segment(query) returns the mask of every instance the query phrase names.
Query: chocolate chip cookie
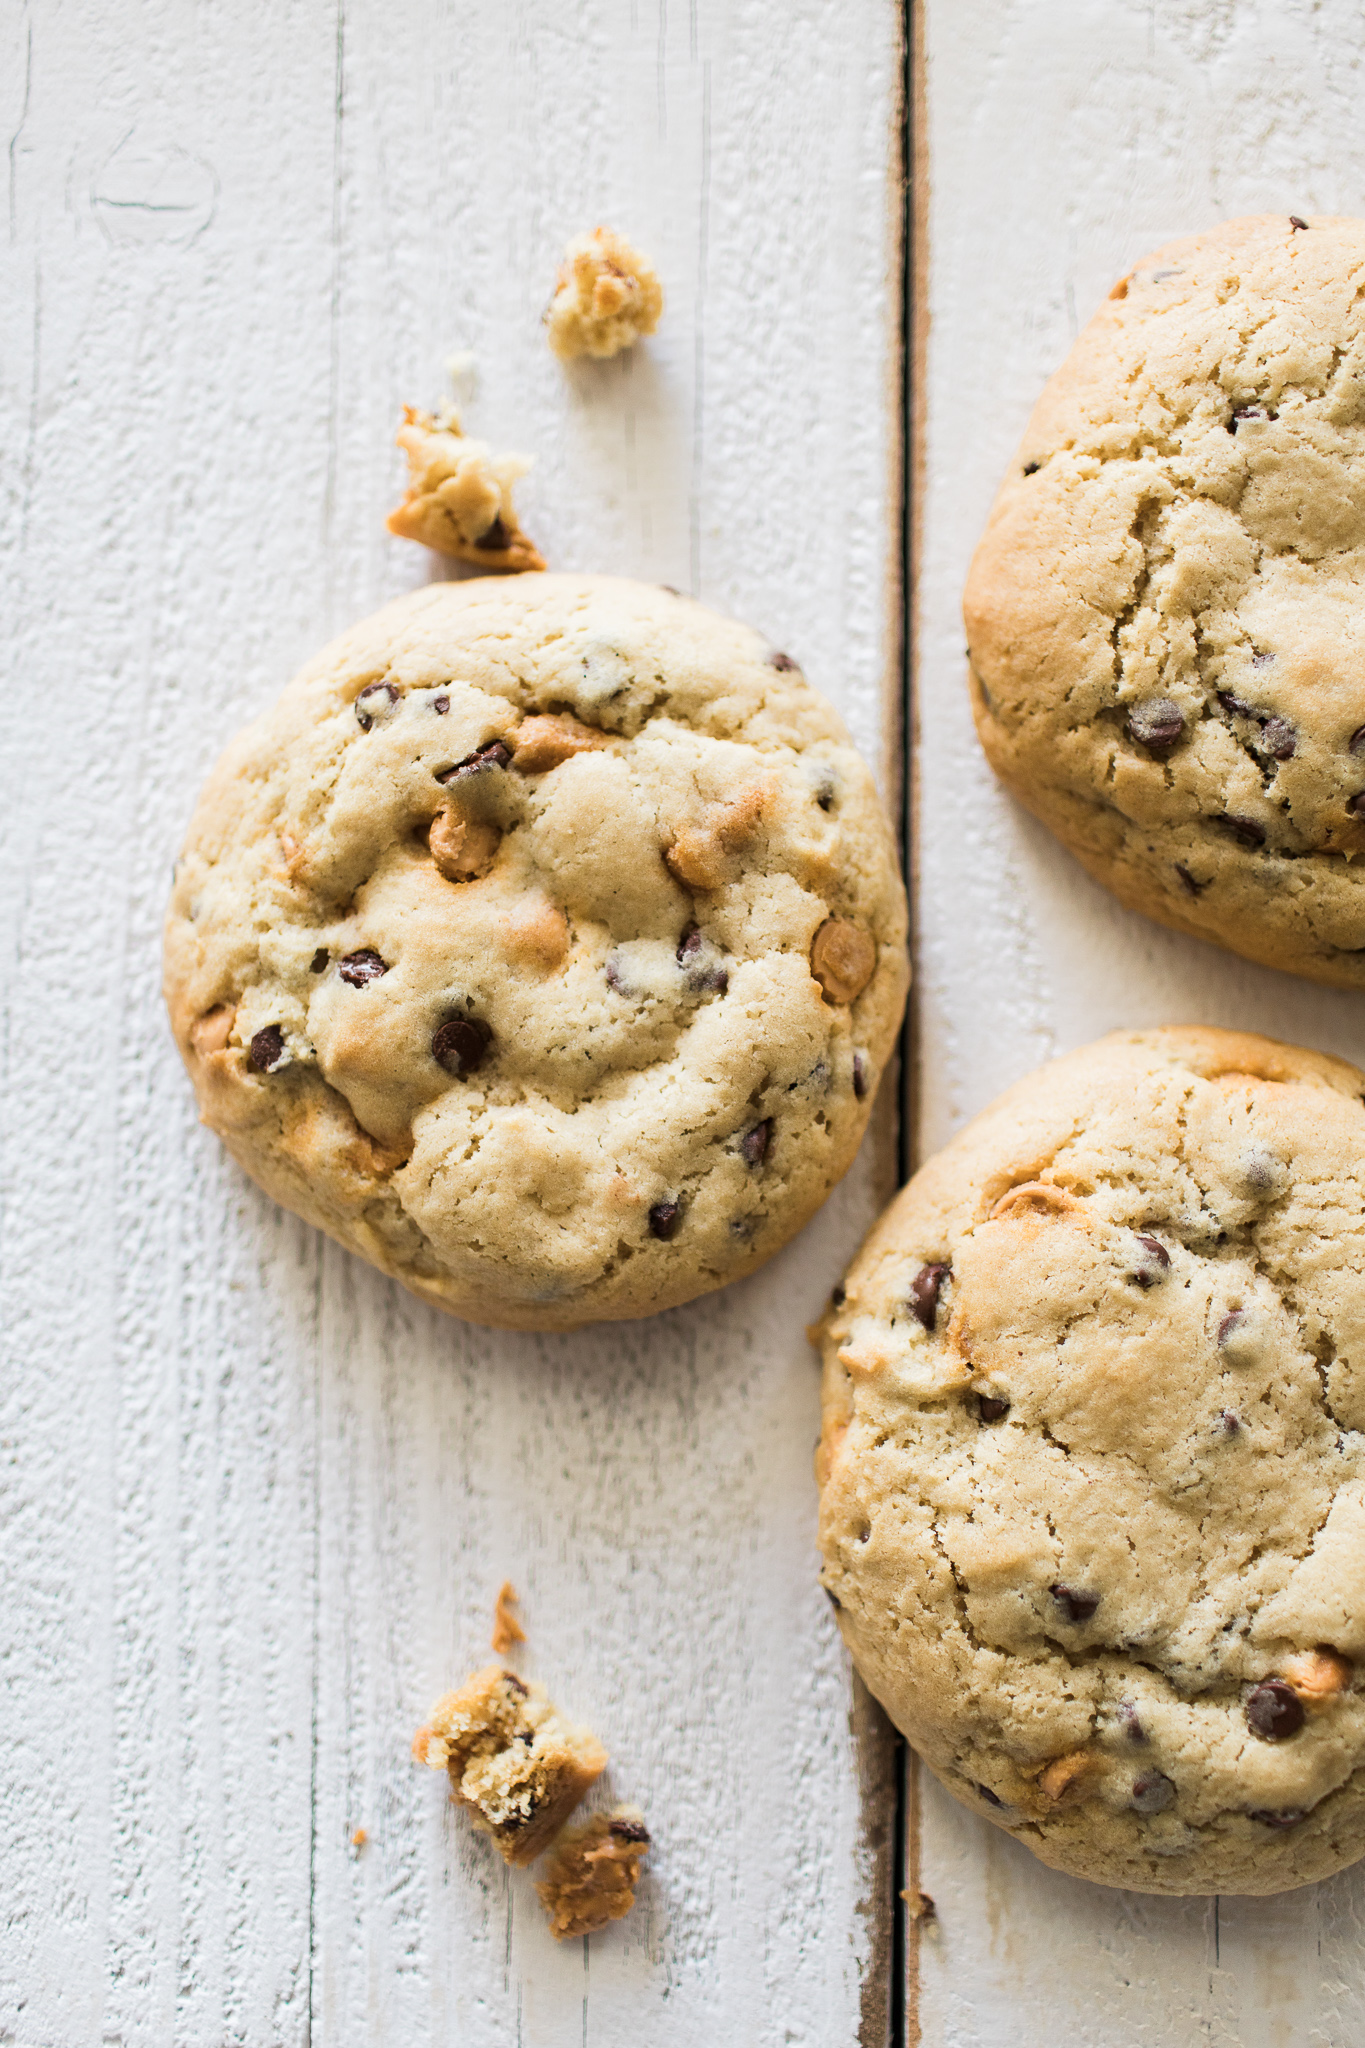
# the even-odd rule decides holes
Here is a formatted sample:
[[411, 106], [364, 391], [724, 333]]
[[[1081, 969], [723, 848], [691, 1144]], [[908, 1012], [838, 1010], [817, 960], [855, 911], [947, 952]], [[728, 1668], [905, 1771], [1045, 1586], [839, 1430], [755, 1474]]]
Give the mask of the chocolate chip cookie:
[[1240, 220], [1166, 246], [1121, 279], [1040, 398], [970, 570], [965, 603], [976, 726], [993, 767], [1014, 793], [1129, 907], [1258, 961], [1343, 988], [1365, 988], [1365, 486], [1365, 221], [1280, 216]]
[[179, 863], [166, 934], [166, 989], [175, 1033], [208, 1123], [267, 1191], [433, 1303], [478, 1323], [550, 1330], [662, 1310], [750, 1272], [802, 1227], [852, 1161], [895, 1037], [906, 988], [905, 907], [894, 847], [872, 780], [831, 707], [759, 635], [666, 590], [610, 578], [533, 574], [434, 585], [400, 600], [329, 647], [230, 749], [207, 784]]
[[1117, 1033], [1028, 1077], [972, 1122], [895, 1200], [861, 1251], [823, 1324], [824, 1424], [819, 1457], [824, 1581], [862, 1676], [949, 1791], [1058, 1869], [1152, 1893], [1270, 1893], [1328, 1875], [1365, 1852], [1365, 1073], [1335, 1060], [1252, 1036], [1201, 1028]]

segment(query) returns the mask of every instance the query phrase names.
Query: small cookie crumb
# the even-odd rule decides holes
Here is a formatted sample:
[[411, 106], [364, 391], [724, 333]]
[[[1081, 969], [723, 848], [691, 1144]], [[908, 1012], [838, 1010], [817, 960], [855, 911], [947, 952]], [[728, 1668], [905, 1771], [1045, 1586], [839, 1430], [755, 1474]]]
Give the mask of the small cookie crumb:
[[545, 1878], [535, 1887], [550, 1917], [551, 1932], [560, 1941], [592, 1933], [625, 1916], [632, 1907], [640, 1864], [652, 1845], [639, 1808], [620, 1805], [609, 1812], [597, 1814], [578, 1827], [565, 1830], [554, 1847]]
[[526, 1641], [525, 1631], [511, 1610], [520, 1601], [511, 1581], [505, 1581], [499, 1591], [495, 1604], [491, 1646], [497, 1655], [503, 1656], [515, 1645]]
[[487, 444], [464, 436], [456, 409], [448, 406], [436, 416], [405, 407], [405, 422], [395, 438], [409, 460], [409, 478], [406, 499], [388, 518], [389, 531], [488, 570], [514, 572], [544, 570], [545, 560], [521, 528], [512, 503], [512, 487], [530, 466], [529, 458], [515, 455], [495, 456]]
[[557, 276], [555, 293], [545, 315], [549, 343], [560, 360], [569, 361], [586, 354], [596, 358], [612, 357], [656, 329], [663, 307], [663, 291], [656, 273], [644, 258], [613, 230], [602, 226], [570, 243]]
[[369, 1838], [367, 1830], [362, 1827], [357, 1827], [350, 1838], [351, 1846], [358, 1854], [366, 1847]]
[[607, 1764], [607, 1753], [590, 1731], [566, 1722], [540, 1686], [493, 1665], [476, 1672], [460, 1689], [443, 1697], [412, 1741], [414, 1760], [448, 1773], [453, 1801], [470, 1809], [476, 1827], [489, 1834], [508, 1864], [526, 1865], [539, 1856]]

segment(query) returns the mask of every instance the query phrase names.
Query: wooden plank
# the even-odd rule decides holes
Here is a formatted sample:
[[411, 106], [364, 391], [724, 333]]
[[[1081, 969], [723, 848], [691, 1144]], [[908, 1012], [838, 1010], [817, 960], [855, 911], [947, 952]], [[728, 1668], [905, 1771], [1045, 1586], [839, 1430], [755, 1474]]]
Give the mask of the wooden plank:
[[[264, 1201], [196, 1125], [157, 997], [160, 909], [195, 787], [219, 748], [328, 634], [429, 574], [428, 559], [383, 532], [402, 466], [390, 442], [401, 403], [441, 397], [447, 353], [472, 347], [481, 369], [470, 427], [538, 458], [519, 502], [554, 566], [606, 567], [678, 584], [761, 625], [838, 701], [896, 799], [898, 219], [894, 182], [900, 23], [894, 0], [698, 1], [534, 0], [492, 13], [465, 0], [247, 10], [70, 2], [12, 14], [0, 44], [11, 232], [3, 254], [3, 620], [11, 653], [5, 832], [5, 1430], [9, 1593], [0, 2037], [17, 2048], [533, 2045], [881, 2040], [889, 1909], [885, 1731], [856, 1693], [813, 1573], [816, 1370], [801, 1335], [894, 1177], [891, 1102], [855, 1171], [798, 1245], [747, 1284], [654, 1322], [554, 1340], [480, 1333], [428, 1312]], [[405, 1753], [430, 1698], [486, 1654], [490, 1595], [505, 1574], [523, 1591], [533, 1670], [609, 1741], [612, 1793], [644, 1803], [659, 1843], [636, 1915], [604, 1936], [557, 1951], [522, 1872], [509, 1877]], [[627, 360], [563, 372], [537, 326], [562, 240], [603, 217], [640, 236], [670, 298], [658, 340]]]
[[[1253, 0], [1234, 7], [1114, 0], [982, 0], [970, 9], [924, 0], [920, 18], [927, 231], [917, 276], [928, 328], [920, 375], [924, 412], [917, 675], [918, 1144], [923, 1157], [1019, 1074], [1116, 1026], [1191, 1020], [1250, 1028], [1365, 1060], [1365, 1026], [1355, 999], [1260, 969], [1126, 913], [995, 786], [975, 741], [966, 699], [959, 599], [967, 564], [1001, 473], [1041, 386], [1115, 276], [1161, 240], [1248, 211], [1359, 212], [1365, 160], [1357, 113], [1365, 77], [1365, 20], [1346, 0], [1290, 8]], [[918, 1835], [910, 1850], [939, 1915], [918, 1941], [918, 2037], [935, 2048], [1037, 2048], [1056, 2042], [1332, 2047], [1360, 2037], [1365, 2007], [1359, 1928], [1365, 1905], [1365, 1869], [1279, 1899], [1161, 1900], [1097, 1888], [1047, 1872], [1022, 1848], [950, 1802], [923, 1774]]]

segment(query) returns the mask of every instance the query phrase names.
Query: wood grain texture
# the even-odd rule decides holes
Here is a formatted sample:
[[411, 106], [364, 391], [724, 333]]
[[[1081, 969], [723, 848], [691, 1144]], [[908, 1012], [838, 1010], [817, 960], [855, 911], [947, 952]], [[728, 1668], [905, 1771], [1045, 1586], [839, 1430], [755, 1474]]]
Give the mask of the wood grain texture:
[[[224, 742], [330, 634], [433, 571], [382, 527], [401, 481], [392, 435], [403, 402], [439, 399], [447, 353], [473, 348], [481, 366], [470, 429], [537, 457], [518, 503], [551, 563], [667, 580], [754, 621], [835, 698], [895, 798], [897, 214], [891, 191], [901, 18], [892, 0], [361, 1], [282, 7], [45, 0], [8, 9], [0, 36], [0, 119], [8, 181], [0, 318], [0, 611], [8, 657], [1, 914], [6, 997], [3, 1454], [6, 1587], [0, 2039], [19, 2048], [379, 2048], [831, 2043], [878, 2038], [876, 1957], [889, 1919], [888, 1853], [860, 1811], [860, 1786], [884, 1783], [886, 1740], [855, 1694], [813, 1570], [816, 1370], [801, 1333], [889, 1188], [892, 1104], [851, 1177], [799, 1243], [751, 1282], [653, 1322], [557, 1339], [481, 1333], [430, 1313], [264, 1200], [197, 1126], [158, 1001], [159, 926], [171, 865], [199, 780]], [[406, 1753], [429, 1700], [486, 1655], [492, 1593], [505, 1575], [522, 1590], [531, 1670], [609, 1742], [611, 1794], [641, 1801], [659, 1842], [634, 1916], [604, 1936], [556, 1950], [523, 1872], [510, 1876]], [[669, 304], [657, 340], [622, 361], [562, 371], [537, 323], [563, 240], [602, 218], [637, 236], [664, 276]]]
[[[923, 1157], [1011, 1081], [1047, 1059], [1121, 1025], [1190, 1021], [1244, 1027], [1365, 1060], [1360, 1001], [1255, 967], [1126, 913], [995, 786], [974, 738], [966, 695], [959, 593], [995, 488], [1040, 388], [1114, 278], [1161, 240], [1249, 211], [1357, 213], [1365, 209], [1365, 16], [1346, 0], [971, 0], [923, 0], [920, 28], [930, 190], [918, 288], [927, 307], [917, 685], [918, 1143]], [[1108, 1891], [1047, 1872], [1025, 1850], [954, 1804], [922, 1773], [918, 1873], [939, 1914], [918, 1940], [919, 2037], [934, 2048], [1041, 2048], [1059, 2042], [1132, 2048], [1337, 2048], [1365, 2037], [1365, 1867], [1283, 1898], [1176, 1901]]]

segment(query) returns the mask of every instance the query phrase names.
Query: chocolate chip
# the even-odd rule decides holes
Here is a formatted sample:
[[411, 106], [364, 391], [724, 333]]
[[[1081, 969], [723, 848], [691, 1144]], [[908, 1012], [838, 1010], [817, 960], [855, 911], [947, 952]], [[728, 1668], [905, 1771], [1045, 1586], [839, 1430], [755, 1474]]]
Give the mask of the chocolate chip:
[[630, 996], [631, 987], [622, 966], [619, 955], [614, 951], [608, 955], [604, 968], [604, 974], [610, 988], [615, 992], [624, 996]]
[[1253, 668], [1260, 669], [1271, 665], [1275, 659], [1275, 655], [1267, 651], [1255, 651], [1251, 657], [1251, 664]]
[[1224, 814], [1213, 822], [1219, 824], [1242, 845], [1248, 848], [1258, 848], [1266, 844], [1266, 828], [1256, 820], [1241, 814]]
[[1251, 706], [1230, 692], [1221, 690], [1216, 693], [1219, 704], [1231, 715], [1249, 719], [1254, 716]]
[[351, 986], [360, 988], [381, 977], [389, 971], [388, 965], [373, 948], [363, 948], [345, 956], [338, 962], [338, 972], [341, 978]]
[[432, 1057], [449, 1073], [462, 1078], [475, 1071], [484, 1059], [492, 1039], [491, 1029], [480, 1019], [455, 1017], [442, 1024], [434, 1034], [431, 1043]]
[[980, 1796], [991, 1806], [999, 1810], [1005, 1810], [1006, 1803], [988, 1787], [983, 1784], [977, 1784], [976, 1789]]
[[1024, 465], [1022, 474], [1027, 477], [1037, 473], [1042, 465], [1036, 461], [1030, 461]]
[[1163, 1278], [1170, 1266], [1170, 1258], [1166, 1248], [1151, 1235], [1138, 1234], [1136, 1240], [1148, 1256], [1147, 1262], [1134, 1273], [1133, 1278], [1142, 1289], [1146, 1290]]
[[669, 1241], [676, 1233], [682, 1214], [681, 1201], [670, 1198], [653, 1205], [648, 1212], [648, 1222], [651, 1235], [663, 1241]]
[[992, 1424], [1000, 1420], [1009, 1412], [1010, 1404], [1008, 1400], [983, 1395], [977, 1395], [977, 1410], [980, 1421], [984, 1424]]
[[1100, 1603], [1101, 1595], [1055, 1583], [1048, 1589], [1067, 1620], [1072, 1623], [1084, 1622], [1093, 1616]]
[[1128, 1741], [1135, 1745], [1146, 1744], [1147, 1735], [1136, 1708], [1132, 1702], [1126, 1700], [1119, 1702], [1118, 1715], [1119, 1722]]
[[768, 1151], [774, 1122], [770, 1118], [762, 1121], [746, 1132], [740, 1142], [740, 1152], [746, 1163], [753, 1168], [763, 1163]]
[[680, 590], [675, 586], [663, 583], [657, 586], [665, 592], [676, 597], [682, 596]]
[[1143, 1815], [1154, 1815], [1165, 1811], [1175, 1799], [1176, 1789], [1172, 1781], [1159, 1771], [1151, 1771], [1134, 1780], [1131, 1791], [1131, 1802], [1136, 1811]]
[[855, 1050], [852, 1061], [852, 1083], [855, 1097], [860, 1100], [865, 1098], [868, 1090], [868, 1066], [864, 1053]]
[[1282, 1679], [1272, 1678], [1255, 1687], [1246, 1700], [1246, 1719], [1253, 1733], [1266, 1740], [1279, 1741], [1291, 1737], [1302, 1728], [1305, 1717], [1304, 1706], [1292, 1686]]
[[362, 731], [368, 732], [372, 727], [376, 718], [385, 715], [398, 700], [399, 692], [395, 686], [386, 682], [377, 682], [367, 686], [358, 693], [354, 703], [355, 714]]
[[831, 1293], [831, 1304], [836, 1308], [842, 1306], [847, 1299], [846, 1290], [842, 1285], [836, 1285]]
[[1262, 743], [1265, 749], [1274, 759], [1282, 761], [1293, 757], [1296, 750], [1297, 731], [1290, 721], [1279, 715], [1272, 715], [1266, 721], [1263, 728]]
[[842, 1603], [830, 1588], [826, 1587], [822, 1588], [830, 1602], [836, 1611], [842, 1611]]
[[934, 1330], [941, 1289], [951, 1270], [948, 1263], [927, 1263], [920, 1268], [911, 1284], [909, 1306], [919, 1322], [929, 1333]]
[[1353, 732], [1347, 744], [1348, 751], [1353, 754], [1358, 754], [1365, 750], [1365, 725], [1361, 725]]
[[780, 672], [798, 672], [798, 664], [786, 652], [774, 651], [768, 657], [768, 664]]
[[507, 768], [511, 760], [510, 750], [502, 741], [494, 739], [450, 768], [437, 772], [435, 779], [444, 786], [457, 779], [494, 770]]
[[1222, 1434], [1228, 1438], [1237, 1435], [1242, 1427], [1241, 1418], [1236, 1411], [1226, 1409], [1221, 1411], [1217, 1419], [1219, 1428]]
[[1353, 816], [1359, 816], [1365, 813], [1365, 792], [1360, 792], [1351, 796], [1346, 803], [1346, 811]]
[[478, 538], [477, 545], [481, 548], [493, 551], [505, 551], [509, 545], [510, 539], [507, 529], [500, 516], [495, 516], [491, 523]]
[[[676, 959], [686, 973], [688, 986], [694, 990], [724, 993], [728, 988], [728, 970], [719, 958], [709, 955], [707, 943], [697, 926], [688, 926], [684, 932], [676, 951]], [[610, 963], [607, 974], [610, 980]]]
[[1306, 1817], [1306, 1810], [1302, 1809], [1268, 1810], [1248, 1810], [1247, 1817], [1261, 1824], [1278, 1829], [1287, 1829], [1299, 1825]]
[[1309, 228], [1307, 221], [1298, 216], [1290, 215], [1289, 219], [1291, 231], [1305, 231]]
[[608, 1824], [608, 1833], [618, 1840], [649, 1845], [652, 1840], [647, 1830], [642, 1824], [622, 1819], [611, 1819]]
[[446, 715], [450, 708], [450, 699], [448, 694], [442, 692], [433, 699], [433, 710], [438, 715]]
[[502, 1675], [504, 1683], [520, 1697], [527, 1697], [529, 1693], [529, 1687], [517, 1675], [509, 1671], [504, 1671]]
[[323, 972], [328, 964], [330, 955], [327, 948], [321, 946], [315, 952], [310, 963], [310, 973], [317, 974]]
[[1224, 1316], [1220, 1321], [1217, 1332], [1217, 1342], [1220, 1348], [1225, 1346], [1244, 1321], [1243, 1311], [1233, 1310]]
[[1165, 755], [1178, 743], [1184, 733], [1184, 715], [1172, 699], [1162, 697], [1145, 701], [1133, 707], [1127, 720], [1127, 729], [1131, 737], [1154, 754]]
[[273, 1073], [288, 1062], [288, 1054], [281, 1027], [276, 1024], [270, 1024], [257, 1031], [250, 1041], [248, 1060], [251, 1067], [257, 1071], [266, 1074]]
[[1183, 863], [1175, 863], [1175, 870], [1188, 894], [1193, 897], [1197, 897], [1207, 885], [1196, 881], [1187, 868]]

